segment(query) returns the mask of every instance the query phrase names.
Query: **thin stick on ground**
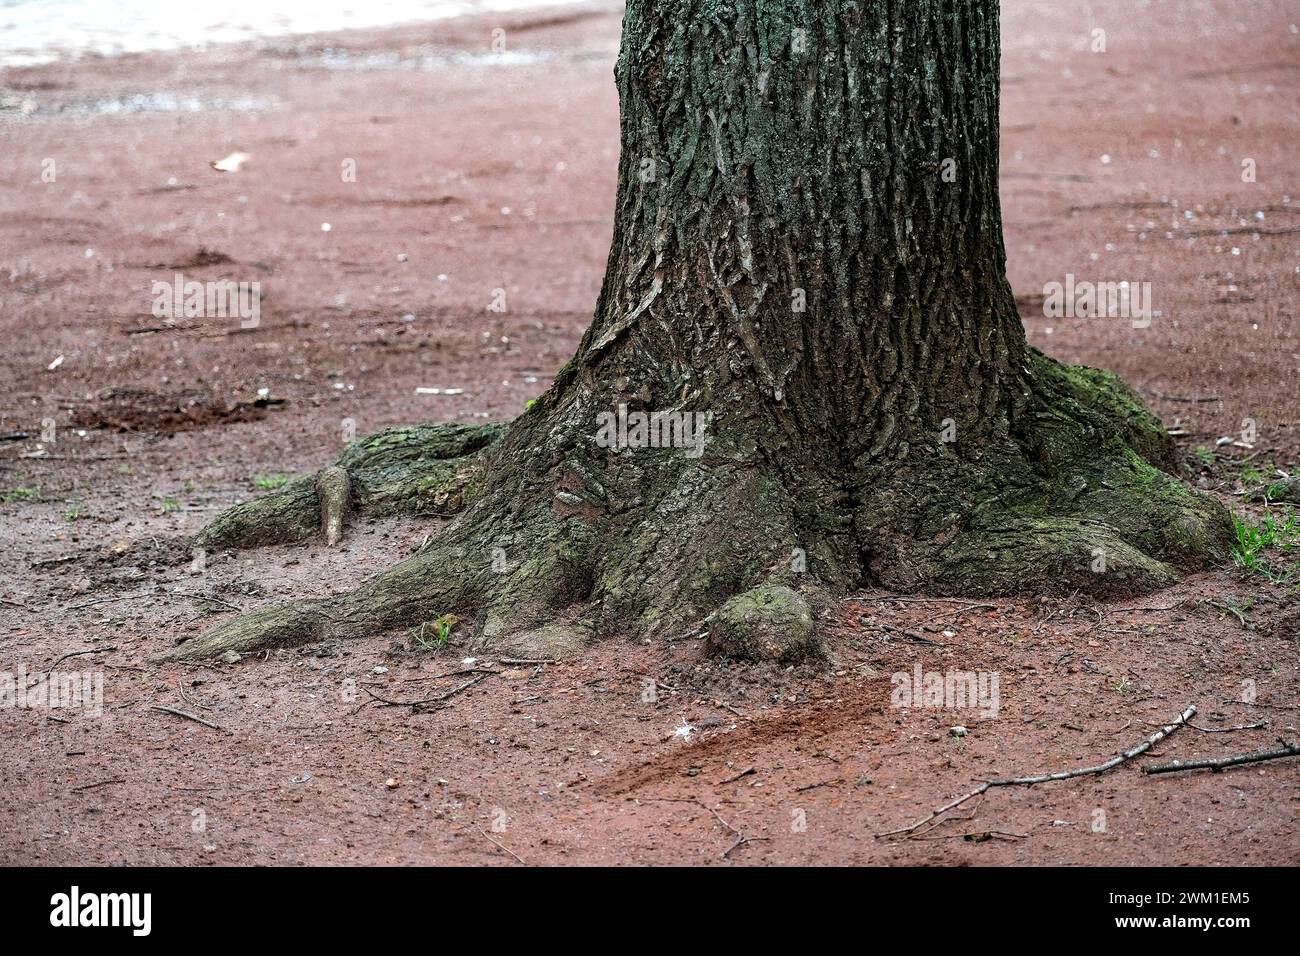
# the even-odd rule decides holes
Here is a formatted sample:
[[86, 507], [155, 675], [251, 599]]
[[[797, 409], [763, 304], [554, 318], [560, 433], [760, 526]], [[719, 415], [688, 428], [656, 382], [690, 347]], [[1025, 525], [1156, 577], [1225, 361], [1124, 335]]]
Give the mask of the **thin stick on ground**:
[[672, 802], [689, 803], [707, 810], [718, 822], [724, 829], [735, 835], [736, 839], [719, 857], [724, 860], [735, 850], [747, 843], [770, 840], [766, 837], [749, 837], [728, 822], [712, 807], [700, 800], [693, 798], [657, 797], [659, 798], [644, 798], [649, 802]]
[[184, 690], [183, 680], [178, 679], [177, 684], [177, 688], [179, 695], [187, 705], [194, 706], [206, 710], [214, 709], [211, 705], [205, 704], [189, 697]]
[[1288, 705], [1254, 701], [1245, 701], [1228, 698], [1221, 702], [1235, 704], [1242, 706], [1258, 707], [1262, 708], [1284, 710], [1296, 710], [1300, 708], [1294, 705]]
[[945, 646], [942, 642], [931, 639], [908, 629], [901, 628], [885, 623], [878, 622], [875, 626], [882, 630], [902, 637], [913, 642], [931, 646]]
[[1197, 711], [1195, 705], [1189, 705], [1177, 718], [1139, 744], [1096, 766], [1013, 778], [988, 780], [972, 791], [938, 808], [926, 816], [907, 826], [877, 834], [877, 838], [901, 835], [910, 835], [932, 820], [995, 787], [1016, 786], [1030, 786], [1051, 781], [1101, 774], [1125, 763], [1144, 753], [1193, 717]]
[[78, 786], [70, 788], [72, 792], [82, 792], [104, 786], [115, 784], [121, 784], [126, 782], [125, 778], [115, 778]]
[[1029, 834], [997, 830], [987, 830], [934, 836], [919, 836], [915, 838], [924, 841], [936, 841], [952, 839], [962, 839], [974, 842], [985, 842], [992, 839], [1001, 839], [1012, 840], [1028, 838]]
[[368, 685], [364, 684], [359, 685], [365, 692], [382, 706], [409, 706], [417, 709], [430, 704], [441, 703], [458, 694], [499, 671], [486, 671], [448, 691], [442, 694], [416, 700], [395, 700], [384, 698], [370, 690]]
[[527, 866], [526, 862], [517, 854], [506, 846], [487, 834], [482, 828], [476, 828], [482, 836], [497, 847], [511, 856], [522, 865]]
[[931, 597], [918, 597], [894, 595], [877, 595], [873, 596], [850, 596], [843, 600], [854, 602], [874, 602], [917, 603], [923, 604], [930, 603], [955, 603], [959, 604], [970, 603], [969, 599], [959, 598]]
[[1229, 767], [1291, 757], [1300, 755], [1300, 745], [1288, 743], [1280, 747], [1270, 750], [1198, 760], [1183, 761], [1175, 760], [1165, 764], [1148, 765], [1143, 767], [1144, 774], [1158, 774], [1200, 769], [1209, 769], [1215, 772], [1219, 772]]
[[63, 661], [72, 657], [100, 653], [112, 652], [117, 650], [117, 646], [104, 646], [106, 647], [93, 648], [77, 651], [67, 653], [57, 658], [46, 673], [47, 680], [57, 666]]
[[174, 715], [200, 724], [225, 734], [230, 735], [232, 732], [222, 727], [208, 721], [194, 714], [170, 707], [158, 705], [154, 705], [151, 709]]
[[749, 767], [739, 772], [720, 781], [717, 785], [723, 785], [735, 782], [745, 777], [757, 772], [755, 767]]
[[428, 675], [404, 679], [402, 683], [416, 683], [425, 682], [470, 674], [484, 674], [488, 675], [500, 673], [497, 669], [472, 667], [447, 672], [442, 674]]
[[1202, 727], [1188, 722], [1187, 726], [1192, 729], [1204, 733], [1227, 733], [1267, 728], [1269, 724], [1268, 720], [1255, 723], [1222, 728], [1212, 728]]

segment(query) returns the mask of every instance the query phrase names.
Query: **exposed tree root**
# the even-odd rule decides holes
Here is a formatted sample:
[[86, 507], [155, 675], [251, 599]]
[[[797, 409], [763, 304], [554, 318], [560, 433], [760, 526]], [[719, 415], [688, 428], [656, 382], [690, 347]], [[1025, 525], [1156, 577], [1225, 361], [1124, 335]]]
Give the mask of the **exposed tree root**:
[[294, 479], [282, 488], [230, 508], [214, 520], [196, 538], [195, 545], [207, 549], [229, 547], [246, 548], [299, 541], [320, 532], [328, 543], [337, 543], [349, 514], [384, 515], [455, 514], [466, 505], [480, 452], [499, 438], [505, 428], [500, 425], [440, 424], [393, 428], [350, 444], [335, 464], [314, 475]]
[[867, 584], [938, 594], [1070, 593], [1123, 594], [1154, 589], [1223, 557], [1232, 529], [1224, 508], [1178, 481], [1169, 437], [1131, 391], [1104, 372], [1067, 367], [1033, 353], [1034, 390], [1017, 425], [944, 440], [939, 431], [913, 428], [909, 440], [837, 472], [748, 436], [719, 429], [704, 457], [692, 458], [673, 448], [608, 450], [592, 447], [592, 406], [547, 400], [509, 427], [429, 426], [392, 430], [351, 445], [336, 466], [223, 514], [199, 541], [252, 544], [304, 536], [323, 526], [327, 538], [340, 532], [349, 500], [358, 512], [456, 515], [423, 550], [347, 595], [275, 606], [241, 616], [163, 655], [163, 659], [193, 659], [418, 625], [448, 612], [474, 624], [469, 649], [521, 657], [565, 657], [604, 633], [674, 638], [709, 623], [710, 647], [721, 654], [788, 661], [820, 653], [813, 621], [826, 598]]
[[351, 485], [347, 470], [336, 465], [321, 470], [316, 477], [316, 489], [320, 505], [321, 531], [327, 545], [332, 547], [338, 544], [343, 535], [343, 527], [351, 505]]

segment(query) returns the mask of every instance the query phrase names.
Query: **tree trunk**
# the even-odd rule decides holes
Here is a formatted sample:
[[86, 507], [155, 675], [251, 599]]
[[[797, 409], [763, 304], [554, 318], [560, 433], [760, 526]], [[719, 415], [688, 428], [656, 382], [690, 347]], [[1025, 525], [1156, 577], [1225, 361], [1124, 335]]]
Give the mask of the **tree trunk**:
[[[618, 67], [622, 148], [613, 243], [593, 324], [550, 390], [499, 438], [457, 426], [397, 430], [354, 444], [339, 463], [351, 478], [354, 511], [461, 512], [424, 551], [349, 596], [273, 608], [233, 621], [172, 655], [192, 656], [421, 622], [450, 611], [474, 622], [474, 644], [524, 655], [571, 652], [600, 632], [678, 637], [708, 626], [715, 647], [731, 653], [791, 659], [816, 649], [811, 620], [827, 596], [865, 585], [972, 595], [1030, 590], [1112, 592], [1152, 588], [1222, 555], [1231, 524], [1222, 508], [1178, 482], [1170, 439], [1132, 391], [1105, 372], [1063, 366], [1028, 347], [1007, 281], [998, 195], [998, 13], [996, 0], [770, 0], [753, 3], [628, 0]], [[231, 510], [201, 536], [206, 547], [309, 535], [322, 502], [310, 481]]]

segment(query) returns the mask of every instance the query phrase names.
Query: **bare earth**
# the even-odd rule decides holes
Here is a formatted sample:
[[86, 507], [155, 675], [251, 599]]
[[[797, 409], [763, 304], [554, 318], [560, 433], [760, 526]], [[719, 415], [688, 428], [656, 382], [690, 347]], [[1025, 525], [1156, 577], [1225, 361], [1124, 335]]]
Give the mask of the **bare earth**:
[[[313, 470], [335, 457], [350, 419], [359, 435], [408, 421], [508, 419], [545, 388], [588, 324], [609, 245], [617, 147], [616, 6], [560, 11], [0, 72], [0, 433], [26, 433], [0, 442], [0, 670], [60, 668], [104, 673], [104, 712], [0, 709], [0, 863], [184, 864], [555, 863], [1264, 864], [1300, 858], [1300, 768], [1294, 758], [1215, 774], [1142, 775], [1140, 763], [1248, 751], [1297, 738], [1297, 597], [1230, 567], [1121, 606], [1052, 599], [898, 600], [873, 592], [842, 603], [832, 624], [835, 663], [786, 671], [708, 660], [698, 639], [670, 633], [644, 645], [613, 639], [561, 664], [474, 663], [498, 674], [460, 674], [464, 649], [415, 650], [401, 633], [283, 651], [229, 665], [154, 668], [145, 657], [263, 602], [347, 589], [414, 550], [436, 521], [391, 520], [355, 526], [338, 551], [314, 545], [208, 555], [206, 570], [191, 570], [188, 538], [219, 509], [257, 492], [256, 478]], [[1113, 369], [1135, 384], [1179, 437], [1199, 481], [1244, 514], [1242, 467], [1293, 469], [1300, 460], [1300, 92], [1294, 3], [1009, 0], [1004, 4], [1003, 189], [1010, 271], [1032, 343], [1059, 357]], [[1193, 703], [1198, 728], [1267, 727], [1214, 734], [1184, 727], [1139, 760], [1099, 777], [991, 791], [916, 839], [877, 839], [989, 778], [1089, 766], [1139, 742]], [[150, 314], [152, 281], [186, 278], [261, 282], [263, 321], [251, 331], [226, 318], [162, 322]], [[1123, 320], [1045, 319], [1039, 303], [1044, 282], [1149, 280], [1159, 314], [1145, 330]], [[998, 672], [1000, 713], [890, 707], [891, 673], [923, 669]], [[1252, 449], [1214, 445], [1250, 418], [1258, 431]], [[253, 157], [239, 173], [217, 173], [208, 163], [240, 149]], [[482, 679], [423, 709], [378, 702], [433, 698]], [[490, 51], [495, 26], [506, 28], [507, 54]], [[1094, 27], [1106, 30], [1106, 52], [1089, 50]], [[43, 418], [55, 420], [55, 442], [40, 442]], [[1245, 158], [1255, 159], [1257, 182], [1241, 181]], [[486, 309], [502, 288], [508, 311]]]

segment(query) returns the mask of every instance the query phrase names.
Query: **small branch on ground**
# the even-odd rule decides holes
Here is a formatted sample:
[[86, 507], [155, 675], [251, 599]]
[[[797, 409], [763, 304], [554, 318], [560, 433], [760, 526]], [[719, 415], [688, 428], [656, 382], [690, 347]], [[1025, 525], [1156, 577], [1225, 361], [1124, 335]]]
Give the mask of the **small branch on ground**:
[[1288, 743], [1275, 749], [1210, 759], [1183, 761], [1175, 760], [1169, 763], [1143, 766], [1143, 772], [1149, 774], [1158, 774], [1200, 769], [1209, 769], [1215, 772], [1219, 772], [1229, 767], [1295, 756], [1300, 756], [1300, 745]]
[[981, 843], [995, 838], [1010, 840], [1026, 839], [1030, 834], [996, 830], [985, 830], [935, 836], [918, 836], [914, 838], [923, 841], [933, 841], [953, 839], [963, 839], [969, 842]]
[[117, 650], [117, 646], [105, 646], [107, 647], [94, 648], [66, 653], [55, 660], [46, 673], [47, 680], [58, 665], [63, 661], [72, 657], [100, 653], [112, 652]]
[[1016, 786], [1030, 786], [1046, 782], [1104, 773], [1141, 755], [1192, 718], [1197, 712], [1195, 705], [1189, 705], [1178, 717], [1141, 743], [1096, 766], [1014, 778], [988, 780], [972, 791], [938, 808], [925, 817], [907, 826], [877, 834], [876, 839], [899, 835], [911, 835], [932, 820], [995, 787]]
[[1269, 724], [1268, 720], [1255, 723], [1223, 728], [1211, 728], [1201, 727], [1190, 722], [1186, 723], [1188, 727], [1203, 733], [1227, 733], [1267, 728]]
[[734, 851], [744, 844], [771, 840], [767, 837], [751, 837], [744, 834], [725, 820], [717, 811], [702, 801], [694, 798], [654, 797], [645, 798], [646, 802], [672, 802], [689, 803], [707, 810], [718, 822], [724, 829], [735, 835], [736, 839], [719, 857], [724, 860]]
[[232, 735], [232, 732], [191, 713], [165, 706], [157, 705], [153, 705], [152, 709], [174, 715], [200, 724], [228, 735]]
[[877, 622], [876, 626], [882, 630], [898, 635], [916, 643], [932, 646], [945, 646], [943, 643], [924, 636], [912, 631], [886, 624]]
[[526, 866], [528, 865], [519, 855], [489, 835], [480, 828], [476, 828], [482, 836], [494, 845], [515, 859], [520, 864]]
[[735, 782], [745, 777], [757, 773], [756, 768], [750, 767], [720, 781], [717, 785], [723, 785]]
[[469, 667], [434, 675], [429, 675], [404, 679], [402, 683], [419, 683], [437, 680], [455, 676], [461, 676], [469, 674], [478, 674], [489, 675], [499, 673], [497, 669], [487, 668]]
[[1230, 699], [1223, 699], [1223, 703], [1239, 704], [1237, 705], [1283, 710], [1296, 710], [1300, 708], [1294, 705], [1286, 705], [1255, 701], [1245, 701]]
[[186, 695], [183, 684], [183, 680], [178, 678], [177, 685], [177, 689], [180, 697], [187, 705], [194, 706], [205, 710], [209, 710], [213, 709], [212, 705], [205, 704], [193, 699]]
[[409, 706], [416, 710], [431, 704], [441, 703], [456, 695], [492, 675], [500, 673], [499, 671], [484, 671], [473, 678], [442, 694], [416, 700], [395, 700], [384, 698], [370, 690], [369, 685], [361, 684], [362, 689], [382, 706]]

